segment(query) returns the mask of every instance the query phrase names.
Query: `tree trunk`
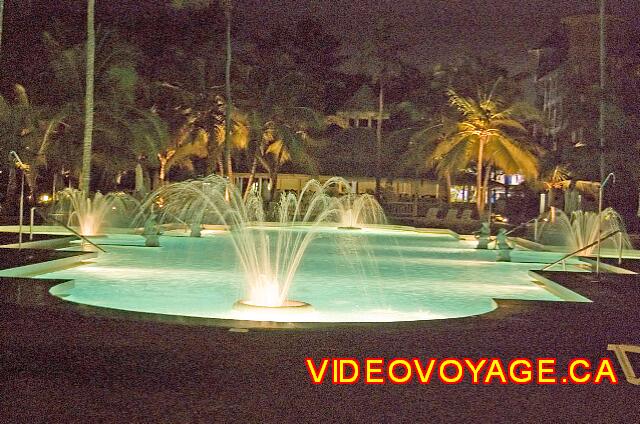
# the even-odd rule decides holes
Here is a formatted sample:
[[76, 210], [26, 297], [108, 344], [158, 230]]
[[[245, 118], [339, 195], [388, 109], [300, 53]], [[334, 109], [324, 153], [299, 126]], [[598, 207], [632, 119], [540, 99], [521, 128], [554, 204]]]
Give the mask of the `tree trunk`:
[[376, 159], [375, 182], [375, 195], [378, 200], [380, 200], [381, 190], [381, 173], [382, 151], [382, 125], [384, 102], [384, 95], [383, 78], [380, 74], [379, 81], [379, 88], [378, 111], [378, 118], [376, 128]]
[[453, 187], [453, 181], [451, 177], [451, 173], [449, 171], [445, 171], [444, 174], [445, 189], [446, 193], [445, 194], [447, 197], [447, 203], [451, 203], [451, 187]]
[[160, 185], [164, 185], [164, 184], [166, 177], [166, 168], [167, 160], [163, 158], [159, 158], [160, 168], [159, 166], [158, 177]]
[[207, 157], [206, 170], [207, 176], [218, 172], [220, 176], [224, 176], [225, 172], [222, 163], [222, 154], [218, 147], [219, 147], [212, 138], [210, 135], [208, 142], [207, 149]]
[[270, 173], [269, 172], [271, 185], [270, 192], [270, 196], [269, 201], [271, 202], [275, 201], [276, 191], [277, 193], [277, 188], [278, 172], [277, 167], [274, 167]]
[[226, 99], [225, 116], [224, 158], [226, 165], [226, 173], [230, 184], [233, 184], [233, 174], [231, 152], [232, 121], [231, 117], [233, 107], [231, 95], [231, 62], [232, 58], [231, 35], [231, 0], [223, 0], [223, 4], [225, 9], [226, 21], [226, 54], [225, 77], [225, 95]]
[[486, 207], [486, 203], [491, 201], [490, 200], [490, 186], [489, 188], [490, 180], [490, 175], [492, 171], [492, 166], [491, 164], [487, 164], [485, 168], [484, 176], [483, 189], [483, 201]]
[[485, 137], [481, 136], [479, 143], [480, 143], [478, 153], [477, 166], [476, 189], [476, 201], [478, 213], [480, 216], [484, 212], [484, 208], [483, 183], [483, 173], [482, 175], [483, 167], [483, 155], [484, 151]]
[[40, 166], [46, 165], [46, 153], [48, 146], [50, 137], [53, 132], [54, 128], [60, 121], [52, 118], [48, 123], [46, 129], [44, 133], [43, 138], [30, 171], [30, 176], [35, 185], [38, 179]]
[[257, 169], [258, 160], [257, 153], [254, 156], [250, 171], [250, 173], [245, 190], [243, 197], [246, 200], [251, 190], [251, 187], [253, 183]]
[[157, 189], [160, 185], [160, 169], [158, 168], [156, 172], [153, 173], [152, 181], [151, 185], [153, 190]]
[[[0, 0], [0, 53], [1, 51], [2, 34], [3, 24], [3, 14], [4, 4], [4, 0]], [[1, 54], [0, 56], [1, 58]]]
[[219, 170], [220, 176], [223, 177], [224, 177], [225, 173], [223, 161], [221, 156], [218, 156], [217, 160], [216, 160]]
[[95, 44], [94, 14], [95, 4], [95, 0], [87, 0], [87, 34], [86, 57], [86, 81], [85, 104], [85, 120], [82, 163], [82, 168], [80, 184], [80, 189], [87, 195], [90, 189], [91, 158], [92, 144], [93, 120], [93, 115], [94, 101], [93, 96]]
[[555, 206], [556, 202], [555, 200], [556, 196], [556, 190], [554, 187], [550, 187], [548, 192], [548, 196], [547, 203], [549, 207]]
[[147, 192], [151, 191], [153, 186], [152, 177], [153, 172], [151, 168], [147, 166], [143, 168], [144, 176], [144, 187]]
[[137, 193], [146, 193], [144, 182], [144, 175], [142, 166], [140, 162], [138, 162], [135, 167], [135, 186], [134, 191]]
[[284, 148], [282, 145], [276, 158], [274, 166], [269, 169], [271, 184], [270, 197], [270, 201], [274, 201], [274, 198], [277, 191], [277, 183], [279, 168], [282, 159]]

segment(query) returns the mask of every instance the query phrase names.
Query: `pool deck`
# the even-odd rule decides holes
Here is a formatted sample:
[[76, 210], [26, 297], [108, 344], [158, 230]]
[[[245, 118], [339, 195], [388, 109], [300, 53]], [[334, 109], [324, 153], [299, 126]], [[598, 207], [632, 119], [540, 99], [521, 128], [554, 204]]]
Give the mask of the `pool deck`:
[[19, 234], [12, 232], [4, 232], [0, 231], [0, 246], [5, 247], [17, 247], [39, 249], [53, 249], [65, 246], [70, 242], [78, 238], [72, 235], [56, 234], [34, 234], [24, 233], [22, 237], [22, 242], [20, 245]]
[[[538, 274], [589, 298], [594, 302], [554, 302], [498, 300], [499, 308], [485, 315], [450, 320], [308, 329], [250, 329], [247, 333], [230, 332], [228, 328], [129, 319], [128, 315], [92, 315], [90, 307], [73, 306], [48, 294], [48, 288], [64, 281], [1, 277], [0, 285], [0, 422], [352, 422], [356, 421], [377, 422], [637, 422], [640, 415], [640, 386], [629, 384], [613, 353], [606, 350], [609, 344], [640, 345], [640, 275], [602, 273], [599, 281], [594, 281], [595, 274], [547, 271]], [[498, 357], [505, 361], [518, 357], [555, 357], [564, 365], [571, 357], [611, 358], [620, 383], [616, 385], [501, 385], [475, 386], [467, 382], [451, 387], [440, 383], [397, 385], [312, 385], [304, 364], [305, 357], [395, 358]], [[634, 368], [640, 370], [640, 359]]]
[[620, 265], [617, 258], [602, 258], [601, 261], [606, 264], [617, 267], [622, 268], [634, 273], [640, 273], [640, 259], [634, 258], [622, 258]]
[[72, 266], [86, 260], [94, 258], [98, 255], [94, 252], [48, 250], [44, 249], [24, 248], [20, 249], [4, 246], [0, 248], [0, 276], [6, 277], [10, 277], [34, 275], [53, 271], [54, 270]]

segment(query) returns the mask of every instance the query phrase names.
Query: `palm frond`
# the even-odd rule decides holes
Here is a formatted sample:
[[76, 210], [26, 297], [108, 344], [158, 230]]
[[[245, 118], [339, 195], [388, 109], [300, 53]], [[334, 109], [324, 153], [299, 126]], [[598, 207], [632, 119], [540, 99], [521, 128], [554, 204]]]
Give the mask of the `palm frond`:
[[527, 130], [522, 123], [515, 119], [501, 118], [496, 119], [492, 119], [493, 125], [498, 128], [507, 128], [516, 130], [523, 133], [527, 133]]
[[465, 98], [459, 95], [452, 89], [448, 89], [447, 94], [449, 98], [449, 103], [465, 116], [469, 117], [478, 114], [479, 110], [478, 105], [473, 99]]
[[507, 173], [513, 174], [518, 173], [528, 178], [536, 179], [538, 175], [538, 161], [535, 155], [520, 145], [511, 138], [499, 133], [490, 136], [486, 147], [487, 154], [495, 165]]

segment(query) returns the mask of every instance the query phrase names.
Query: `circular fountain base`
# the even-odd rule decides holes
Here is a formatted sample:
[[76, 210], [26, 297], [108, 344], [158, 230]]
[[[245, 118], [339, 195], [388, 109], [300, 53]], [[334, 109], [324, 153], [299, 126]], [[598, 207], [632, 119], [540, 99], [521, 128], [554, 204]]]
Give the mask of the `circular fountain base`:
[[340, 227], [336, 227], [340, 230], [362, 230], [362, 228], [361, 227], [343, 226], [338, 226]]
[[258, 305], [246, 300], [239, 300], [234, 303], [233, 308], [235, 310], [245, 312], [266, 312], [270, 311], [289, 314], [298, 314], [311, 312], [315, 310], [312, 305], [306, 302], [291, 300], [285, 300], [281, 306], [270, 306]]

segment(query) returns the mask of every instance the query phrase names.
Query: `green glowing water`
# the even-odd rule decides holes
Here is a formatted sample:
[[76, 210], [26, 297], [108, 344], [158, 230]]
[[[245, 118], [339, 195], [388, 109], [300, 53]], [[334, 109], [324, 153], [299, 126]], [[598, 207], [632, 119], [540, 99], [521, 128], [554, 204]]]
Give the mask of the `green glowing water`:
[[[474, 250], [475, 242], [457, 240], [449, 236], [402, 231], [364, 229], [357, 231], [326, 229], [312, 243], [306, 252], [289, 294], [289, 298], [313, 304], [314, 312], [295, 316], [295, 321], [318, 322], [371, 322], [423, 320], [461, 317], [486, 313], [497, 307], [493, 299], [555, 300], [561, 300], [532, 282], [526, 271], [556, 260], [562, 254], [516, 250], [511, 253], [513, 263], [495, 262], [496, 250]], [[244, 275], [239, 271], [228, 233], [213, 233], [201, 238], [161, 237], [161, 248], [143, 248], [144, 240], [138, 236], [110, 236], [103, 241], [108, 254], [102, 254], [94, 263], [39, 276], [43, 278], [74, 279], [75, 286], [65, 300], [102, 307], [163, 314], [233, 319], [291, 321], [292, 317], [276, 310], [258, 313], [232, 310], [233, 303], [243, 297]]]

